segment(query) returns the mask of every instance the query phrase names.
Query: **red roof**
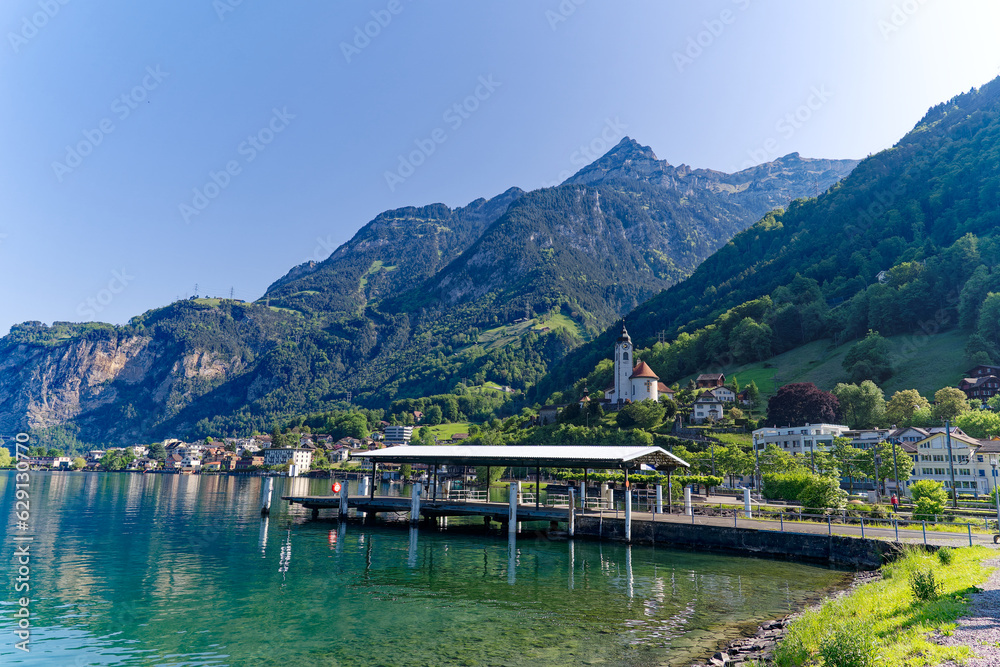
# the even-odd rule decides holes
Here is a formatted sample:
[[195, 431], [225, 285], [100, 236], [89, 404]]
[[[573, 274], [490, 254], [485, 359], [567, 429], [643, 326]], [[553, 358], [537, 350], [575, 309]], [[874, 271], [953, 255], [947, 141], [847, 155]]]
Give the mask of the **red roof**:
[[658, 393], [675, 393], [673, 389], [670, 388], [662, 382], [658, 382]]
[[646, 362], [642, 361], [634, 367], [630, 380], [632, 378], [649, 378], [658, 380], [659, 378], [646, 363]]

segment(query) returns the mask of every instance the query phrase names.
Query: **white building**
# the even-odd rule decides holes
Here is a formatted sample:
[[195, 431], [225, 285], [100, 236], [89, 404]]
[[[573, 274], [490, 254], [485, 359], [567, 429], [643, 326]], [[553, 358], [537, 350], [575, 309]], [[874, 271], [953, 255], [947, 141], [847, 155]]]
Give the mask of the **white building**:
[[411, 440], [414, 427], [408, 426], [397, 425], [395, 426], [387, 426], [385, 429], [385, 441], [389, 444], [408, 444]]
[[693, 403], [692, 420], [695, 423], [703, 423], [706, 421], [718, 421], [722, 419], [725, 407], [723, 402], [714, 396], [713, 392], [704, 392], [695, 399]]
[[952, 486], [952, 476], [954, 476], [955, 487], [959, 493], [989, 493], [992, 481], [991, 450], [994, 457], [1000, 452], [999, 441], [979, 441], [955, 429], [951, 429], [950, 450], [947, 434], [940, 430], [915, 443], [914, 470], [908, 484], [925, 479], [941, 482], [950, 493]]
[[645, 362], [636, 362], [630, 336], [623, 325], [621, 334], [616, 342], [614, 353], [614, 385], [605, 390], [605, 398], [609, 399], [611, 403], [620, 405], [626, 402], [636, 402], [646, 400], [658, 401], [660, 391], [665, 391], [666, 387], [659, 382], [659, 378]]
[[717, 387], [705, 393], [710, 393], [717, 399], [725, 403], [734, 403], [736, 400], [736, 396], [735, 392], [728, 388], [723, 386], [724, 387]]
[[269, 466], [282, 465], [287, 463], [298, 467], [299, 472], [308, 472], [311, 465], [312, 455], [312, 451], [299, 448], [270, 448], [264, 450], [264, 465]]
[[849, 430], [847, 426], [821, 423], [792, 427], [771, 427], [761, 428], [753, 431], [752, 436], [755, 448], [759, 450], [765, 449], [767, 445], [773, 444], [791, 454], [807, 454], [813, 451], [824, 451], [832, 447], [835, 439], [843, 436]]

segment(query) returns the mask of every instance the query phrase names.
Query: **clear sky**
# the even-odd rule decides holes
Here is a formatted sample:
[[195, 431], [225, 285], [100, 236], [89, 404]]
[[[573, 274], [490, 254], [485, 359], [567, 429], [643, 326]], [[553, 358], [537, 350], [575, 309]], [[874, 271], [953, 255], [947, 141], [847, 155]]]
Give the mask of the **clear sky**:
[[193, 293], [254, 299], [293, 265], [324, 257], [383, 209], [440, 202], [457, 207], [515, 186], [530, 190], [558, 182], [626, 133], [672, 163], [730, 171], [796, 151], [807, 157], [860, 158], [892, 145], [933, 105], [1000, 75], [1000, 2], [894, 0], [654, 2], [568, 0], [471, 2], [410, 0], [265, 2], [245, 0], [101, 0], [5, 0], [0, 9], [0, 334], [21, 320], [118, 322]]

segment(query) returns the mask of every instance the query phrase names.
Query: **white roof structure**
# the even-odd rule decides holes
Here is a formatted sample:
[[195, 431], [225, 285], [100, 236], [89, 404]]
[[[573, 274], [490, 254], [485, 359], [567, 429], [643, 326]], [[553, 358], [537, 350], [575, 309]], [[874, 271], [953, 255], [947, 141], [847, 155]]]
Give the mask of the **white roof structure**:
[[365, 458], [375, 462], [408, 463], [421, 463], [443, 465], [488, 466], [511, 466], [607, 469], [637, 469], [641, 464], [663, 468], [690, 467], [688, 463], [659, 447], [597, 446], [492, 446], [460, 445], [456, 446], [398, 446], [384, 449], [351, 453], [351, 458]]

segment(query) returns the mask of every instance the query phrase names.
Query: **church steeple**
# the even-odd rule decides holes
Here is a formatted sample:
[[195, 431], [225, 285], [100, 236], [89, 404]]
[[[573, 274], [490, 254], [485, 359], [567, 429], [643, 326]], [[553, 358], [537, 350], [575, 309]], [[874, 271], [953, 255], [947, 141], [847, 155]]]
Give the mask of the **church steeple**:
[[623, 320], [621, 334], [616, 341], [614, 361], [614, 394], [613, 401], [620, 404], [626, 400], [631, 400], [632, 386], [630, 379], [633, 367], [633, 352], [631, 339], [626, 329]]

